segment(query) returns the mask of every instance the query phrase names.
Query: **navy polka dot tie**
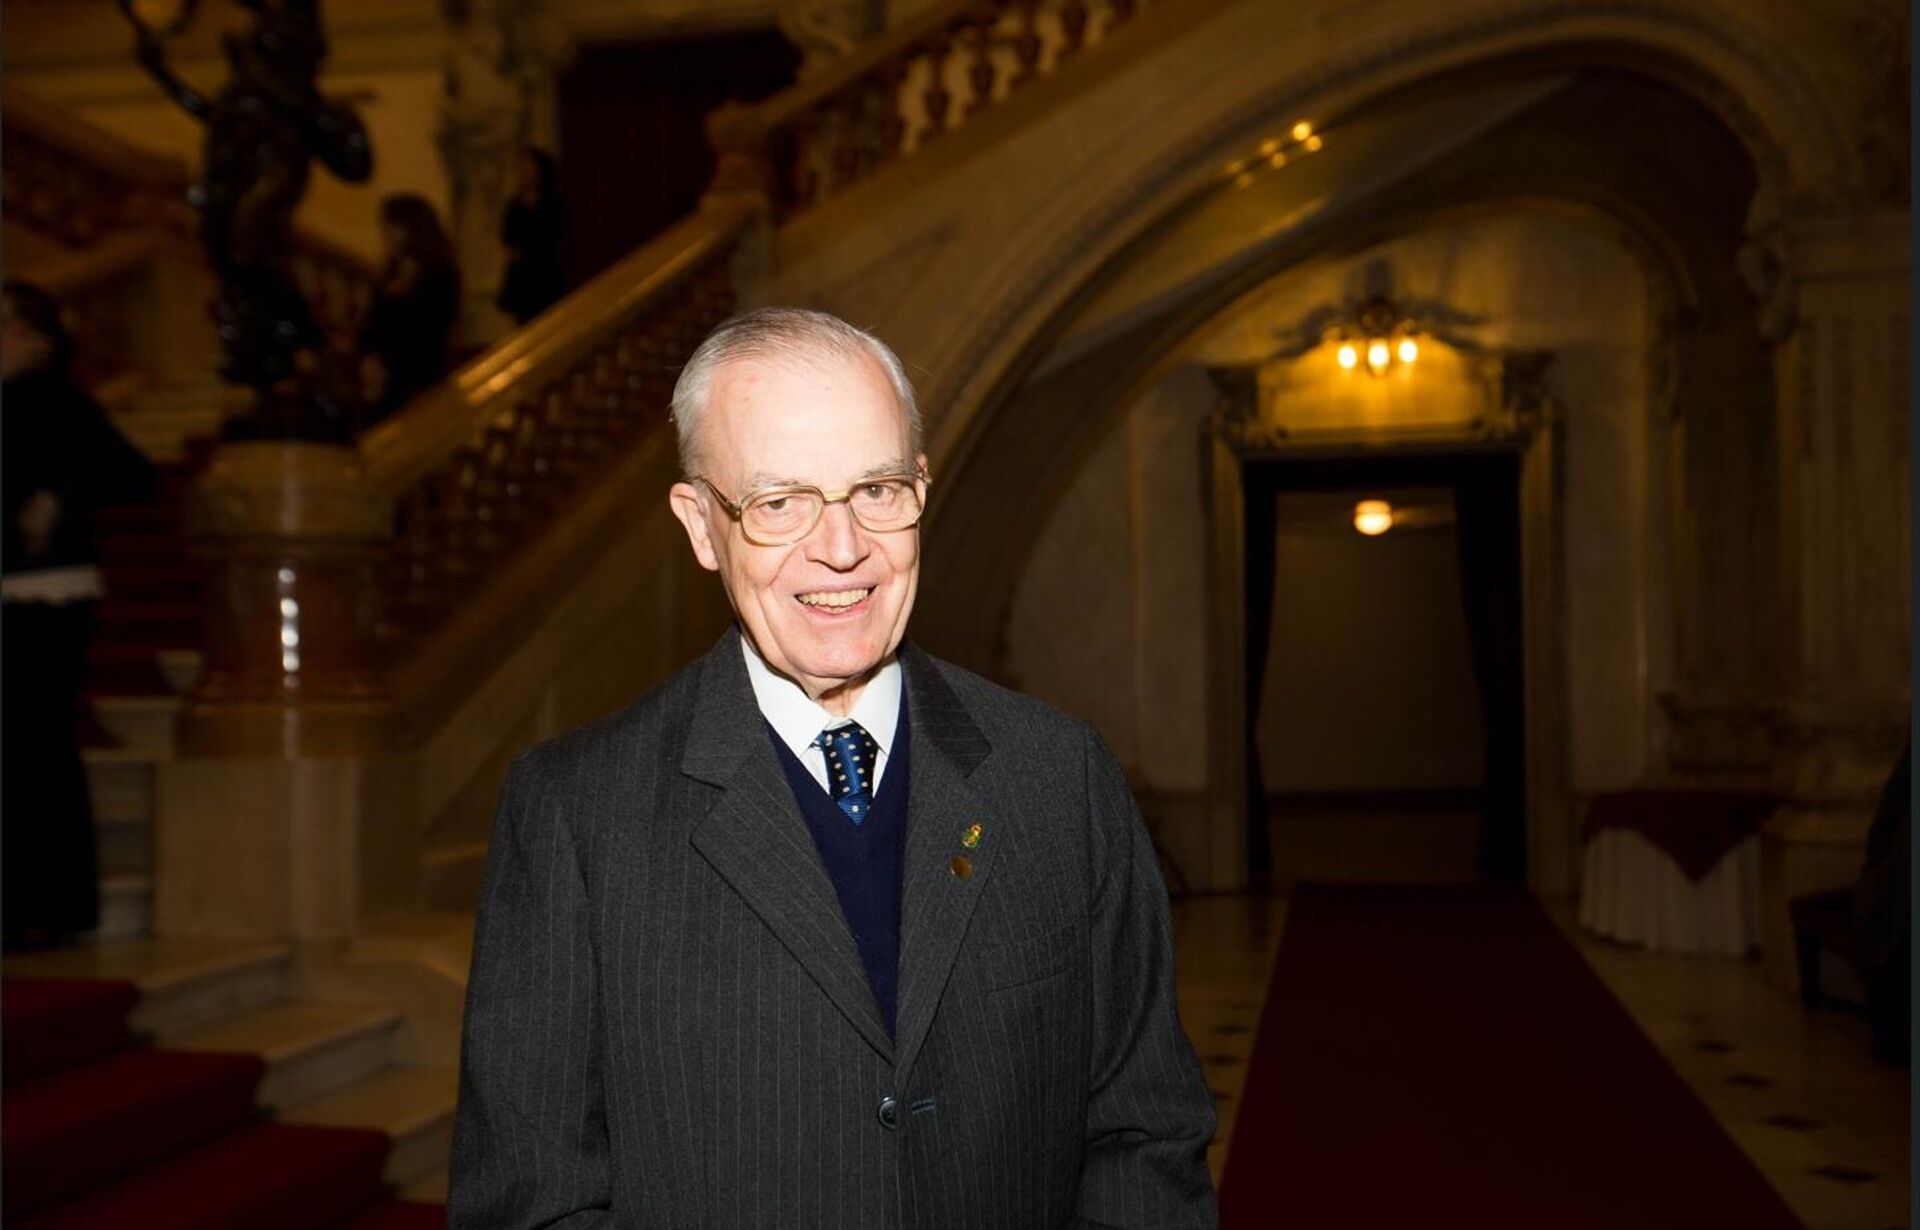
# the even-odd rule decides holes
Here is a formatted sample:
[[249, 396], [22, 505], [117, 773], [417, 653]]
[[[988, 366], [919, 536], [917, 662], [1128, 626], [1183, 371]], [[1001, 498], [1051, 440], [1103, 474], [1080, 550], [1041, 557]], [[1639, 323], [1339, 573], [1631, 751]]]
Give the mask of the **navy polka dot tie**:
[[822, 732], [813, 741], [825, 753], [830, 791], [838, 805], [854, 824], [862, 824], [871, 809], [873, 800], [873, 777], [878, 748], [872, 736], [855, 721]]

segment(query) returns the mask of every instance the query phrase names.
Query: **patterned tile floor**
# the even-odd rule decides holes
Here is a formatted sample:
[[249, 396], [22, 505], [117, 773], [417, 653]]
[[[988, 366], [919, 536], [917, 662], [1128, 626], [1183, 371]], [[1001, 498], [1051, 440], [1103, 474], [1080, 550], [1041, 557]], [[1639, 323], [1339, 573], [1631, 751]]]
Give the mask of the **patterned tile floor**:
[[[1756, 963], [1633, 951], [1590, 939], [1571, 926], [1571, 907], [1551, 903], [1549, 911], [1627, 1010], [1811, 1230], [1891, 1230], [1908, 1226], [1908, 1071], [1875, 1064], [1868, 1055], [1865, 1022], [1843, 1014], [1808, 1015], [1792, 998], [1766, 984]], [[1225, 1159], [1273, 958], [1285, 925], [1284, 897], [1194, 897], [1174, 904], [1181, 1015], [1200, 1055], [1220, 1112], [1220, 1132], [1208, 1157], [1217, 1182]]]

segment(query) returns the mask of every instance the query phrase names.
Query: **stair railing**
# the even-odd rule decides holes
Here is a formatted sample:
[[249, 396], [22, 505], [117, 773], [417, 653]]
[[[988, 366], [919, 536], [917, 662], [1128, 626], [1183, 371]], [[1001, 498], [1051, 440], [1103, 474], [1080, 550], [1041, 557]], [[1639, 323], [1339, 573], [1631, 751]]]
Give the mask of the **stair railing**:
[[797, 216], [886, 165], [914, 155], [1107, 37], [1138, 8], [1127, 0], [968, 0], [947, 4], [885, 32], [827, 70], [757, 106], [723, 106], [708, 122], [718, 161], [714, 184], [694, 215], [654, 239], [367, 434], [350, 456], [327, 458], [313, 445], [228, 445], [202, 481], [193, 524], [216, 562], [205, 676], [185, 712], [180, 741], [189, 750], [225, 754], [352, 752], [409, 745], [428, 734], [544, 610], [552, 592], [574, 582], [566, 554], [632, 511], [631, 497], [604, 499], [605, 477], [644, 451], [671, 468], [666, 409], [680, 365], [705, 333], [732, 310], [732, 254], [756, 221]]
[[532, 627], [580, 562], [578, 550], [632, 510], [629, 502], [592, 499], [609, 474], [640, 452], [672, 448], [666, 409], [684, 357], [733, 308], [730, 256], [761, 208], [752, 198], [715, 196], [698, 213], [658, 236], [362, 437], [357, 448], [270, 442], [223, 445], [196, 488], [190, 526], [214, 565], [203, 676], [183, 713], [180, 742], [190, 752], [226, 755], [354, 753], [413, 745]]
[[[66, 250], [50, 262], [54, 269], [9, 269], [9, 273], [62, 282], [57, 292], [80, 321], [111, 318], [112, 327], [126, 335], [135, 329], [126, 316], [128, 271], [123, 262], [85, 259], [89, 248], [113, 241], [120, 256], [136, 241], [128, 237], [143, 234], [197, 242], [197, 217], [187, 197], [193, 179], [184, 161], [136, 147], [69, 110], [9, 83], [0, 89], [0, 199], [7, 217]], [[325, 334], [339, 344], [352, 338], [377, 277], [377, 269], [364, 256], [342, 245], [305, 230], [297, 232], [292, 260], [295, 274]], [[98, 282], [85, 280], [89, 269], [105, 274]], [[110, 366], [124, 356], [97, 361]]]
[[717, 187], [766, 193], [781, 220], [803, 212], [886, 166], [916, 153], [1055, 70], [1088, 47], [1104, 40], [1141, 7], [1131, 0], [964, 0], [936, 7], [893, 26], [810, 79], [757, 105], [728, 104], [709, 116], [708, 133], [718, 156]]

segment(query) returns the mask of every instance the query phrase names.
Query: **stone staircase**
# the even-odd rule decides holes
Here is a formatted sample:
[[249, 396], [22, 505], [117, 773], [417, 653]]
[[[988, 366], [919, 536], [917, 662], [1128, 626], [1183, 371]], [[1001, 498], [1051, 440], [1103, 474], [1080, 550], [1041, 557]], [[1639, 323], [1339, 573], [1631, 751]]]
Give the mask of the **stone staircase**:
[[95, 824], [100, 878], [100, 924], [94, 938], [105, 941], [145, 936], [151, 932], [154, 858], [153, 823], [157, 766], [173, 756], [173, 720], [181, 704], [177, 695], [131, 695], [94, 697], [93, 711], [104, 735], [113, 745], [83, 747]]
[[[259, 1108], [280, 1124], [380, 1130], [392, 1140], [382, 1177], [401, 1199], [444, 1202], [456, 1085], [455, 1068], [410, 1062], [420, 1050], [401, 1005], [364, 998], [319, 998], [307, 991], [301, 962], [287, 945], [142, 938], [103, 941], [70, 950], [8, 957], [4, 971], [10, 978], [115, 980], [133, 983], [140, 997], [128, 1021], [133, 1030], [166, 1050], [257, 1055], [265, 1066], [255, 1097]], [[175, 1165], [175, 1159], [161, 1159], [155, 1166]]]

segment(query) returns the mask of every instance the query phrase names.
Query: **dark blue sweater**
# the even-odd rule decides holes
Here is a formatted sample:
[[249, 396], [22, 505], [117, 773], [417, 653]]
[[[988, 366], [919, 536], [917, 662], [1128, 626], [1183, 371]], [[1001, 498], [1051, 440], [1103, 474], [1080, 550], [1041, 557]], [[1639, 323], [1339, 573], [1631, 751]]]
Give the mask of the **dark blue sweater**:
[[845, 919], [862, 959], [881, 1017], [890, 1035], [895, 1027], [904, 849], [907, 820], [909, 729], [906, 698], [903, 690], [897, 726], [877, 795], [865, 821], [855, 825], [768, 724], [768, 734], [836, 892]]

